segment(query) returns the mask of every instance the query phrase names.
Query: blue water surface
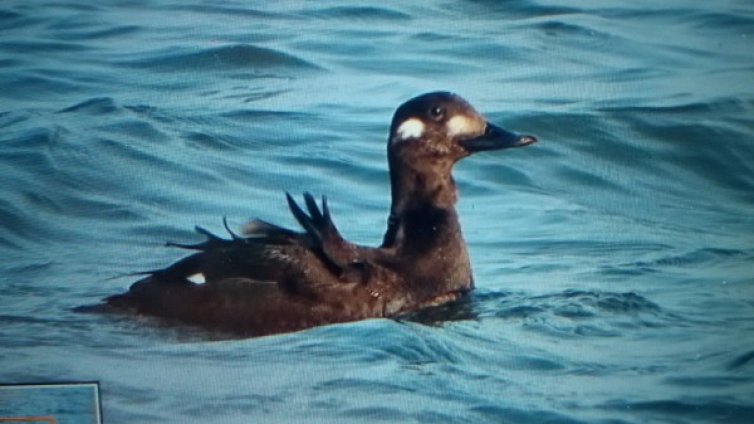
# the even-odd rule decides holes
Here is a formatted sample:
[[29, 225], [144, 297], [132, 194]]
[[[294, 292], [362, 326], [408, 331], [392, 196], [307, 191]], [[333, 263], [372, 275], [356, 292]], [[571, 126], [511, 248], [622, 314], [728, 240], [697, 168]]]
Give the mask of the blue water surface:
[[[754, 423], [754, 7], [749, 0], [698, 1], [568, 2], [553, 0], [387, 2], [91, 1], [8, 1], [0, 5], [0, 383], [100, 380], [105, 423], [377, 422], [640, 423]], [[393, 109], [413, 95], [440, 89], [457, 91], [496, 124], [539, 137], [541, 143], [521, 149], [480, 154], [458, 164], [455, 174], [461, 193], [459, 211], [474, 266], [477, 290], [462, 302], [401, 320], [373, 320], [256, 339], [238, 339], [146, 318], [76, 313], [71, 309], [126, 290], [134, 278], [118, 275], [165, 266], [185, 253], [162, 247], [163, 241], [198, 242], [194, 224], [221, 233], [223, 215], [236, 228], [254, 216], [293, 227], [282, 192], [327, 194], [339, 228], [353, 241], [377, 245], [383, 233], [390, 199], [384, 146]]]
[[[0, 422], [19, 422], [69, 424], [101, 424], [100, 404], [96, 384], [70, 383], [69, 384], [40, 386], [36, 385], [6, 385], [0, 386]], [[13, 419], [16, 421], [7, 421]]]

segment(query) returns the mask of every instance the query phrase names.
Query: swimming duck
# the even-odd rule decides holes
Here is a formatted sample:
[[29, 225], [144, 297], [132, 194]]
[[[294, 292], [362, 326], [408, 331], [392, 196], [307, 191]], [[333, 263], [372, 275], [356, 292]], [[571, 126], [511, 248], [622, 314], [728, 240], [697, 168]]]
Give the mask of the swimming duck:
[[200, 227], [195, 229], [208, 238], [196, 245], [167, 244], [197, 251], [164, 269], [148, 272], [125, 293], [106, 298], [105, 302], [115, 309], [162, 317], [247, 336], [255, 336], [295, 331], [320, 325], [381, 317], [390, 317], [455, 300], [474, 287], [471, 265], [455, 207], [459, 195], [451, 172], [455, 162], [476, 152], [525, 146], [537, 141], [535, 137], [510, 132], [489, 123], [463, 98], [448, 92], [432, 92], [410, 99], [397, 109], [392, 120], [387, 146], [392, 200], [386, 233], [380, 247], [367, 247], [347, 242], [334, 224], [326, 198], [318, 202], [310, 193], [305, 193], [303, 207], [286, 193], [288, 208], [303, 229], [295, 231], [260, 220], [253, 220], [244, 227], [241, 235], [232, 232], [223, 221], [231, 237], [221, 238]]

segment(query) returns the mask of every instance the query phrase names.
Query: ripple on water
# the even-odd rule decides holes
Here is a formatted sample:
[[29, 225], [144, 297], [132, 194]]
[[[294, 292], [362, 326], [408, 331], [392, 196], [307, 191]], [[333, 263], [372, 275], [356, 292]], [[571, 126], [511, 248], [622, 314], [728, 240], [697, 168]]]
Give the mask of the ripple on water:
[[744, 257], [749, 254], [745, 250], [720, 248], [700, 248], [678, 255], [667, 256], [661, 257], [652, 261], [641, 261], [628, 264], [624, 267], [631, 268], [635, 268], [658, 271], [664, 267], [686, 267], [691, 266], [714, 265], [731, 259], [737, 257]]
[[65, 108], [58, 111], [58, 113], [68, 113], [73, 112], [82, 113], [86, 113], [94, 115], [100, 115], [113, 113], [119, 110], [113, 99], [109, 97], [95, 97]]
[[28, 100], [28, 95], [31, 90], [41, 96], [52, 95], [72, 95], [82, 90], [81, 85], [74, 82], [68, 81], [60, 77], [37, 75], [32, 75], [28, 73], [23, 75], [17, 75], [1, 76], [0, 82], [3, 86], [3, 96], [19, 100]]
[[309, 16], [315, 16], [320, 18], [337, 19], [358, 19], [368, 20], [409, 21], [412, 19], [411, 15], [398, 11], [384, 7], [366, 6], [339, 6], [335, 7], [325, 7], [303, 10], [299, 13]]
[[535, 296], [526, 296], [519, 294], [500, 292], [479, 293], [474, 295], [479, 303], [476, 308], [479, 319], [500, 318], [513, 323], [519, 323], [530, 330], [565, 338], [589, 336], [602, 337], [617, 337], [625, 332], [643, 328], [652, 328], [675, 325], [679, 317], [662, 310], [659, 305], [638, 294], [631, 292], [622, 293], [614, 292], [578, 290], [565, 290], [567, 291]]
[[309, 71], [321, 69], [316, 65], [289, 53], [266, 47], [260, 47], [248, 44], [237, 44], [232, 45], [201, 49], [195, 52], [173, 53], [168, 53], [162, 50], [143, 55], [148, 57], [123, 62], [124, 66], [149, 69], [155, 72], [186, 72], [217, 71], [241, 69], [246, 69], [254, 71], [267, 71], [274, 70], [277, 74], [287, 71]]
[[754, 362], [754, 350], [751, 350], [737, 357], [730, 362], [728, 366], [728, 369], [732, 370], [741, 368], [745, 368], [749, 366], [749, 364]]
[[121, 26], [110, 27], [99, 29], [66, 28], [57, 33], [61, 40], [98, 40], [122, 37], [131, 36], [140, 31], [142, 27], [135, 25], [123, 25]]
[[26, 53], [32, 51], [38, 53], [54, 53], [58, 52], [71, 53], [76, 53], [90, 49], [90, 47], [82, 43], [61, 42], [45, 41], [10, 41], [6, 42], [0, 42], [0, 51], [16, 53]]
[[706, 401], [689, 399], [687, 400], [664, 400], [632, 402], [628, 401], [616, 401], [608, 403], [602, 406], [603, 409], [624, 411], [628, 409], [647, 420], [658, 419], [667, 419], [672, 416], [676, 420], [685, 419], [689, 422], [717, 422], [749, 424], [754, 416], [754, 407], [743, 404], [723, 400], [713, 401]]
[[585, 421], [576, 419], [562, 413], [549, 410], [509, 407], [494, 405], [471, 406], [468, 411], [479, 417], [484, 422], [502, 422], [531, 423], [533, 424], [544, 423], [581, 424], [587, 422]]

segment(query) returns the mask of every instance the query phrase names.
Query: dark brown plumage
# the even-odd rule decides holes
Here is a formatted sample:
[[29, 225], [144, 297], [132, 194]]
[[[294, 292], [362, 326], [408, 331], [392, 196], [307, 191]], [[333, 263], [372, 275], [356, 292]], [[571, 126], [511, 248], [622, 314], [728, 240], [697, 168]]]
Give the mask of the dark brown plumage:
[[[356, 245], [345, 240], [334, 225], [326, 199], [319, 204], [309, 193], [304, 195], [304, 210], [287, 194], [288, 206], [304, 231], [297, 232], [258, 220], [247, 223], [242, 237], [230, 232], [231, 239], [222, 239], [198, 227], [208, 240], [196, 245], [176, 245], [198, 251], [164, 269], [152, 272], [131, 286], [128, 292], [107, 298], [106, 303], [117, 309], [175, 319], [186, 323], [253, 336], [292, 331], [325, 324], [377, 317], [388, 317], [453, 300], [474, 287], [471, 266], [455, 208], [458, 194], [450, 171], [457, 161], [477, 151], [524, 146], [537, 141], [534, 137], [514, 134], [490, 124], [459, 96], [445, 92], [433, 92], [411, 99], [399, 107], [392, 121], [388, 143], [388, 155], [392, 188], [392, 207], [382, 245], [375, 248]], [[205, 283], [192, 283], [189, 278], [198, 274], [204, 276]]]

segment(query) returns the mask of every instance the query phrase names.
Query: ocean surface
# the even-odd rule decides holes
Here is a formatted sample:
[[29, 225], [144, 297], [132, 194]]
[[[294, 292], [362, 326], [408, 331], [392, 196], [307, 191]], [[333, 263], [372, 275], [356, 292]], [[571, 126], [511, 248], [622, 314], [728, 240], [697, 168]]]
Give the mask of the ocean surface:
[[[754, 4], [750, 1], [468, 1], [277, 2], [134, 0], [111, 1], [10, 1], [0, 2], [0, 384], [99, 380], [105, 423], [343, 423], [366, 422], [445, 423], [754, 423]], [[540, 143], [521, 149], [480, 154], [461, 162], [454, 173], [461, 192], [459, 211], [474, 266], [477, 290], [464, 301], [397, 320], [372, 320], [255, 339], [241, 339], [142, 317], [76, 313], [74, 308], [126, 290], [135, 278], [123, 274], [163, 267], [186, 253], [163, 245], [164, 241], [199, 242], [194, 224], [221, 233], [223, 215], [235, 229], [254, 216], [295, 228], [283, 192], [327, 194], [336, 221], [347, 238], [371, 245], [380, 243], [390, 203], [385, 141], [393, 110], [406, 99], [434, 89], [457, 91], [495, 124], [539, 137]]]

